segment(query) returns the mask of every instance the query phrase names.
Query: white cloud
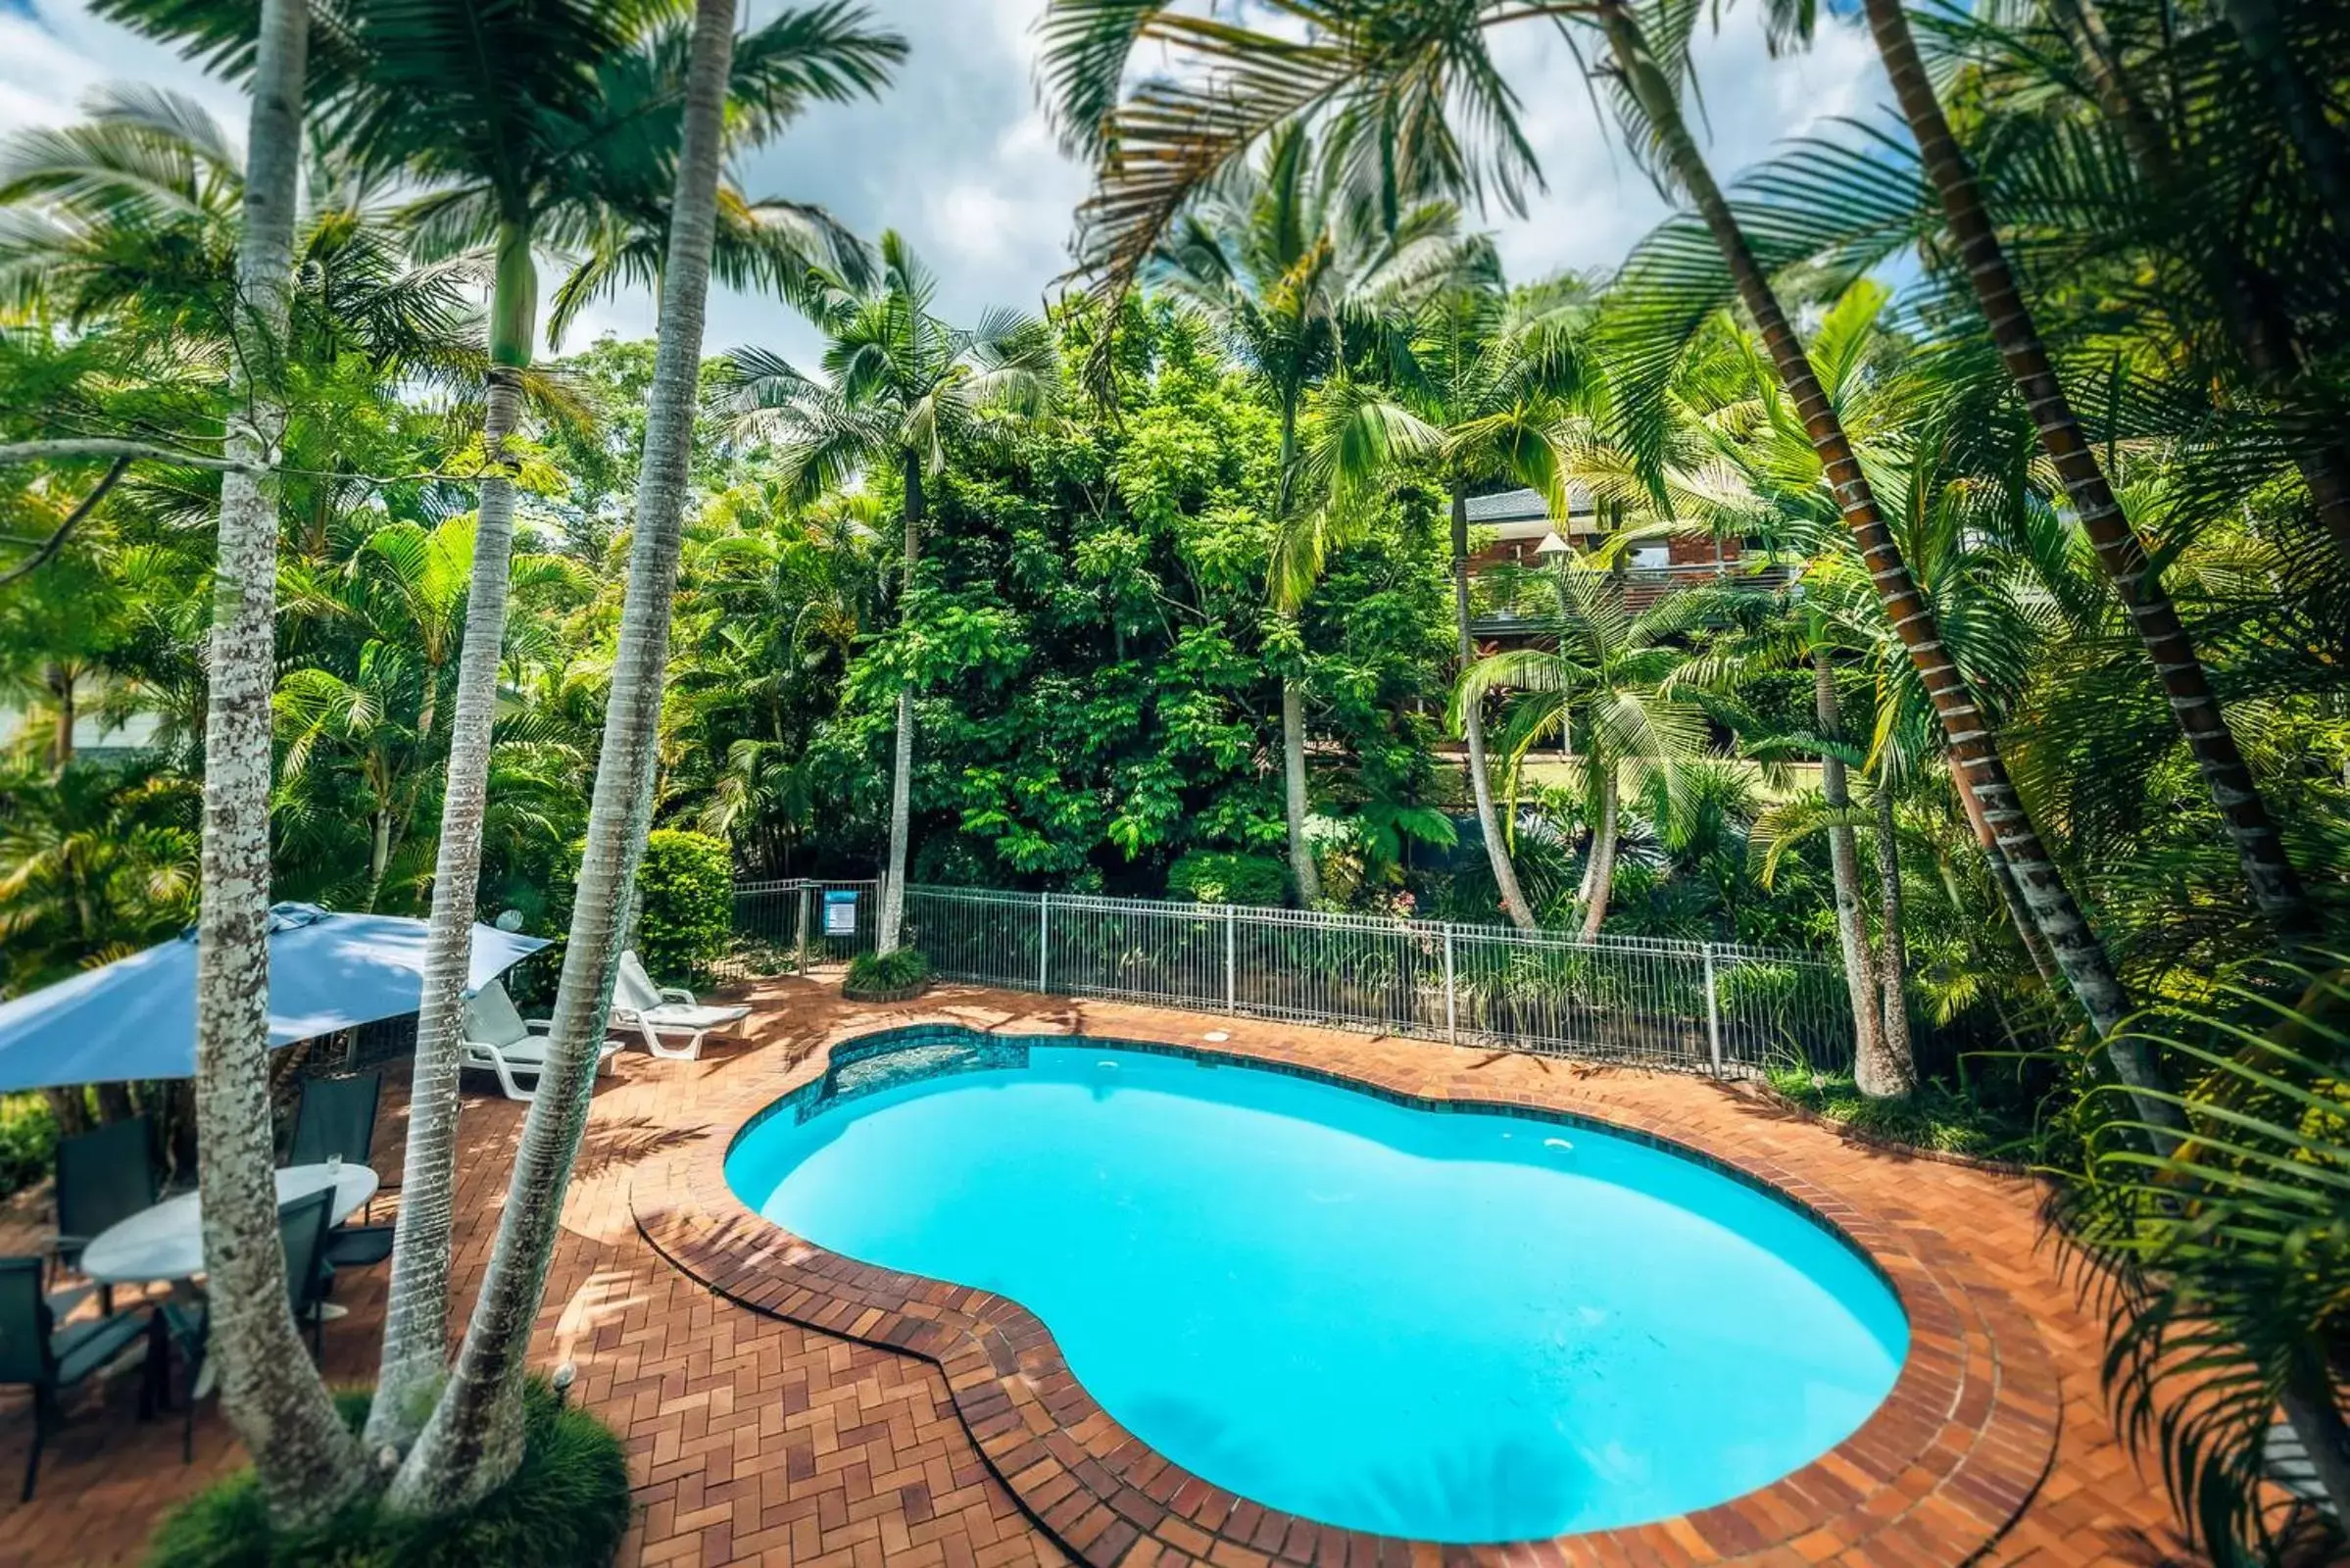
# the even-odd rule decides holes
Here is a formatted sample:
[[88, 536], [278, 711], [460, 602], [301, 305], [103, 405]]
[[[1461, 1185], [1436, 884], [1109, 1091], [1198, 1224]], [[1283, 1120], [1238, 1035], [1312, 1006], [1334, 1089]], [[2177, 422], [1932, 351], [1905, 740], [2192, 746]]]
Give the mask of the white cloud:
[[77, 117], [81, 101], [91, 88], [115, 80], [135, 80], [172, 87], [196, 98], [241, 136], [245, 112], [243, 96], [165, 47], [92, 17], [74, 0], [46, 0], [29, 12], [0, 6], [0, 131], [66, 122]]
[[[1086, 172], [1062, 157], [1033, 97], [1034, 22], [1045, 0], [867, 0], [878, 19], [907, 35], [913, 51], [882, 102], [817, 106], [776, 143], [742, 160], [737, 172], [752, 192], [819, 201], [862, 234], [898, 227], [939, 275], [941, 311], [965, 320], [992, 304], [1035, 309], [1066, 267], [1072, 210], [1087, 190]], [[1553, 31], [1508, 28], [1495, 42], [1548, 182], [1524, 219], [1488, 214], [1511, 269], [1519, 276], [1612, 265], [1664, 214], [1664, 206], [1598, 118], [1574, 57]], [[1810, 52], [1773, 60], [1763, 46], [1758, 6], [1742, 6], [1696, 49], [1710, 154], [1725, 176], [1834, 116], [1868, 116], [1888, 96], [1874, 52], [1860, 27], [1827, 19]], [[189, 89], [241, 131], [241, 96], [162, 48], [89, 17], [76, 0], [44, 0], [29, 19], [0, 3], [0, 129], [70, 120], [89, 86], [125, 76]], [[722, 293], [712, 304], [710, 340], [713, 349], [753, 341], [807, 358], [815, 347], [812, 331], [775, 301]], [[570, 337], [575, 346], [606, 330], [642, 335], [652, 328], [650, 297], [632, 290], [589, 310]], [[754, 21], [774, 15], [784, 0], [753, 0]]]

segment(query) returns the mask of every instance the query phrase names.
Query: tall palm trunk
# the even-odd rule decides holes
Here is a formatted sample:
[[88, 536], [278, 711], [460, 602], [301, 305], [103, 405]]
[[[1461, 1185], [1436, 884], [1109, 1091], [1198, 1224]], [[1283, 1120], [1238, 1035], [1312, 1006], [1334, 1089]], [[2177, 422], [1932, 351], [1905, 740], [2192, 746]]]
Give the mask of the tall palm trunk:
[[52, 663], [48, 668], [45, 681], [53, 701], [52, 757], [53, 771], [61, 775], [73, 760], [75, 753], [74, 730], [76, 719], [74, 671], [70, 664]]
[[[1502, 905], [1512, 922], [1521, 930], [1534, 931], [1538, 924], [1518, 881], [1494, 803], [1487, 760], [1480, 703], [1473, 698], [1461, 702], [1461, 724], [1467, 751], [1467, 766], [1479, 824]], [[1466, 671], [1476, 656], [1471, 626], [1468, 562], [1468, 509], [1463, 485], [1456, 477], [1451, 486], [1451, 552], [1457, 642], [1462, 670]]]
[[669, 243], [666, 290], [649, 404], [626, 598], [574, 911], [540, 1086], [527, 1114], [493, 1252], [456, 1366], [387, 1496], [394, 1508], [431, 1513], [479, 1497], [511, 1476], [521, 1454], [520, 1386], [530, 1331], [541, 1302], [567, 1182], [582, 1134], [610, 1004], [619, 919], [629, 902], [656, 761], [669, 629], [679, 560], [715, 214], [723, 100], [733, 48], [734, 0], [697, 0]]
[[[1877, 969], [1862, 907], [1857, 840], [1850, 822], [1839, 819], [1851, 808], [1846, 765], [1840, 756], [1822, 751], [1822, 793], [1828, 808], [1838, 816], [1828, 828], [1835, 920], [1855, 1032], [1855, 1083], [1864, 1095], [1883, 1096], [1904, 1092], [1893, 1088], [1882, 1026]], [[1815, 717], [1823, 739], [1835, 744], [1841, 741], [1840, 710], [1831, 665], [1825, 651], [1815, 645], [1812, 651]]]
[[1904, 1097], [1917, 1087], [1918, 1075], [1907, 1011], [1906, 989], [1906, 946], [1903, 931], [1903, 899], [1893, 798], [1889, 784], [1882, 775], [1875, 781], [1876, 854], [1881, 903], [1882, 956], [1880, 970], [1883, 998], [1882, 1035], [1885, 1077], [1875, 1094]]
[[[902, 945], [910, 833], [910, 784], [914, 740], [913, 681], [909, 671], [904, 679], [899, 692], [894, 742], [888, 856], [876, 945], [878, 953], [889, 954]], [[920, 457], [909, 449], [901, 454], [904, 482], [904, 548], [901, 604], [902, 623], [907, 612], [920, 554], [920, 535], [927, 512]]]
[[363, 908], [371, 912], [376, 906], [390, 855], [392, 827], [392, 808], [387, 797], [378, 807], [370, 817], [369, 848], [367, 889]]
[[2248, 60], [2266, 83], [2280, 118], [2334, 230], [2337, 245], [2350, 249], [2350, 146], [2328, 117], [2325, 101], [2294, 56], [2277, 0], [2223, 0], [2222, 6]]
[[1651, 56], [1623, 0], [1594, 0], [1614, 57], [1725, 260], [1740, 300], [1759, 328], [1780, 380], [1800, 416], [1885, 611], [1930, 696], [1966, 788], [1973, 791], [1996, 833], [2027, 906], [2122, 1081], [2130, 1089], [2140, 1119], [2156, 1128], [2177, 1128], [2181, 1119], [2167, 1100], [2160, 1064], [2141, 1042], [2114, 1039], [2131, 1007], [2107, 953], [2075, 901], [2021, 803], [1997, 750], [1988, 719], [1975, 704], [1940, 638], [1934, 612], [1913, 581], [1841, 423], [1756, 257], [1689, 130], [1670, 83]]
[[[2324, 412], [2311, 409], [2295, 385], [2302, 352], [2295, 326], [2278, 302], [2275, 280], [2243, 255], [2221, 230], [2194, 258], [2236, 351], [2250, 370], [2256, 390], [2276, 404], [2293, 448], [2295, 461], [2322, 523], [2339, 551], [2350, 556], [2350, 452]], [[2168, 139], [2131, 81], [2095, 0], [2055, 0], [2054, 11], [2105, 114], [2116, 122], [2141, 180], [2161, 198], [2178, 201], [2182, 186]]]
[[1900, 0], [1864, 0], [1870, 25], [1930, 176], [1934, 183], [1991, 334], [2103, 569], [2129, 612], [2238, 855], [2257, 906], [2277, 932], [2297, 936], [2315, 930], [2316, 916], [2210, 684], [2203, 664], [2068, 401], [1996, 235], [1970, 164], [1958, 146], [1930, 81]]
[[42, 1092], [61, 1136], [72, 1136], [90, 1130], [91, 1123], [86, 1086], [46, 1087]]
[[[1285, 817], [1292, 873], [1299, 903], [1309, 907], [1320, 899], [1322, 890], [1307, 828], [1310, 804], [1305, 749], [1302, 675], [1283, 675], [1281, 686], [1281, 732]], [[1296, 398], [1294, 394], [1283, 401], [1279, 446], [1276, 505], [1277, 523], [1287, 525], [1292, 494], [1294, 467], [1297, 460]]]
[[507, 445], [520, 418], [520, 374], [530, 362], [537, 286], [527, 227], [508, 222], [501, 230], [491, 313], [483, 438], [491, 468], [481, 482], [464, 635], [460, 653], [412, 1081], [409, 1122], [377, 1387], [365, 1432], [367, 1448], [405, 1448], [415, 1440], [447, 1370], [450, 1235], [454, 1210], [463, 1001], [468, 978], [499, 670], [508, 612], [516, 460]]
[[1620, 831], [1620, 805], [1616, 763], [1612, 760], [1595, 762], [1598, 775], [1597, 815], [1586, 868], [1587, 883], [1580, 936], [1586, 943], [1593, 940], [1600, 934], [1610, 904]]
[[[2054, 992], [2064, 982], [2050, 953], [2025, 903], [1997, 837], [1973, 792], [1962, 787], [1953, 790], [1991, 873], [1992, 880], [2019, 939], [2044, 985]], [[1963, 778], [1963, 766], [1955, 755], [1947, 759], [1952, 778]]]
[[307, 1354], [289, 1307], [275, 1186], [268, 1082], [270, 729], [277, 529], [275, 486], [261, 471], [273, 458], [286, 418], [274, 377], [288, 324], [294, 208], [301, 146], [308, 20], [304, 0], [265, 0], [261, 15], [237, 275], [239, 364], [249, 368], [244, 417], [231, 420], [226, 454], [240, 466], [223, 474], [211, 643], [196, 993], [196, 1094], [203, 1250], [209, 1282], [210, 1349], [220, 1369], [223, 1412], [250, 1453], [272, 1512], [286, 1522], [320, 1519], [350, 1497], [363, 1479], [361, 1452]]

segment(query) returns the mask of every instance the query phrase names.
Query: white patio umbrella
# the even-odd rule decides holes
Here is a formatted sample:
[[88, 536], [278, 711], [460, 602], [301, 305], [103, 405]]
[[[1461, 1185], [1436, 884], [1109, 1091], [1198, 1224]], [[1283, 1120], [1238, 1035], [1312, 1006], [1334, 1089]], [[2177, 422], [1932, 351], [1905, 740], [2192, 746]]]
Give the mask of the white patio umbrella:
[[[194, 1006], [197, 943], [192, 933], [0, 1004], [0, 1091], [103, 1082], [187, 1078], [195, 1073]], [[415, 1012], [419, 1008], [427, 923], [413, 918], [330, 912], [310, 905], [280, 904], [269, 912], [270, 1046], [280, 1047], [370, 1021]], [[547, 940], [475, 924], [472, 933], [467, 994], [486, 985], [529, 954], [548, 945]]]

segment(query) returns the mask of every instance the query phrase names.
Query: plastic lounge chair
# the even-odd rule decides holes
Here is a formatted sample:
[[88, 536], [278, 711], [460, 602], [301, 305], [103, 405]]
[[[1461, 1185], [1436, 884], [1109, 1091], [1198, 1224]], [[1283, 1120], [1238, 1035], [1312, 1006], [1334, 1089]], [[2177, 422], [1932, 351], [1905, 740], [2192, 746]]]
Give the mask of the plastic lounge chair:
[[[110, 1227], [155, 1204], [156, 1199], [150, 1121], [137, 1115], [58, 1142], [55, 1203], [58, 1233], [54, 1245], [59, 1262], [75, 1265], [88, 1242]], [[113, 1312], [111, 1287], [99, 1287], [101, 1312]]]
[[[371, 1165], [371, 1147], [381, 1089], [381, 1073], [367, 1073], [344, 1077], [311, 1079], [304, 1083], [296, 1110], [287, 1165], [321, 1164], [339, 1156], [346, 1164]], [[371, 1217], [371, 1198], [365, 1216]]]
[[[325, 1187], [283, 1204], [279, 1214], [289, 1300], [297, 1323], [309, 1326], [314, 1355], [322, 1355], [322, 1314], [318, 1310], [325, 1296], [321, 1257], [334, 1189]], [[192, 1432], [198, 1383], [209, 1348], [209, 1314], [202, 1300], [184, 1301], [169, 1300], [160, 1308], [171, 1337], [181, 1348], [186, 1374], [182, 1446], [184, 1463], [192, 1461]]]
[[[493, 982], [465, 1002], [461, 1065], [495, 1072], [508, 1099], [530, 1102], [546, 1063], [546, 1031], [552, 1026], [548, 1019], [523, 1020], [501, 983]], [[622, 1049], [620, 1043], [608, 1041], [599, 1046], [598, 1072]]]
[[29, 1385], [33, 1392], [34, 1432], [21, 1492], [21, 1500], [31, 1500], [43, 1445], [53, 1426], [63, 1423], [58, 1395], [105, 1365], [146, 1334], [145, 1314], [136, 1311], [111, 1312], [57, 1328], [54, 1308], [42, 1286], [46, 1262], [41, 1256], [0, 1257], [0, 1384]]
[[[622, 954], [615, 981], [611, 1018], [613, 1028], [636, 1031], [649, 1054], [667, 1059], [697, 1059], [708, 1034], [733, 1026], [749, 1016], [748, 1005], [706, 1005], [684, 989], [659, 987], [652, 981], [637, 954], [631, 949]], [[662, 1043], [682, 1037], [683, 1046]]]

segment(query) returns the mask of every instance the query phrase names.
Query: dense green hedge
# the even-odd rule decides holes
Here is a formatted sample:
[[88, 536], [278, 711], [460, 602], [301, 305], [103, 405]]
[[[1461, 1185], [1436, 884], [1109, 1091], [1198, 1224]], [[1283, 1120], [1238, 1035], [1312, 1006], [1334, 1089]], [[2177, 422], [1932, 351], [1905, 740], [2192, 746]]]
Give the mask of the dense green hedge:
[[1170, 895], [1192, 897], [1202, 903], [1252, 906], [1279, 906], [1285, 902], [1289, 889], [1289, 868], [1283, 860], [1268, 856], [1194, 851], [1179, 858], [1170, 867], [1167, 878]]
[[638, 950], [650, 973], [659, 981], [670, 983], [703, 975], [725, 954], [731, 937], [733, 869], [729, 848], [723, 840], [690, 831], [663, 829], [651, 832], [639, 879]]
[[[168, 1516], [150, 1544], [148, 1561], [156, 1568], [309, 1568], [327, 1563], [339, 1568], [584, 1568], [612, 1561], [633, 1512], [624, 1451], [618, 1436], [586, 1409], [562, 1406], [549, 1387], [535, 1378], [525, 1389], [525, 1455], [515, 1476], [476, 1506], [460, 1514], [421, 1520], [388, 1514], [368, 1497], [316, 1528], [280, 1532], [272, 1526], [256, 1478], [248, 1468], [203, 1490]], [[344, 1417], [356, 1430], [364, 1421], [368, 1396], [363, 1393], [338, 1396]]]

